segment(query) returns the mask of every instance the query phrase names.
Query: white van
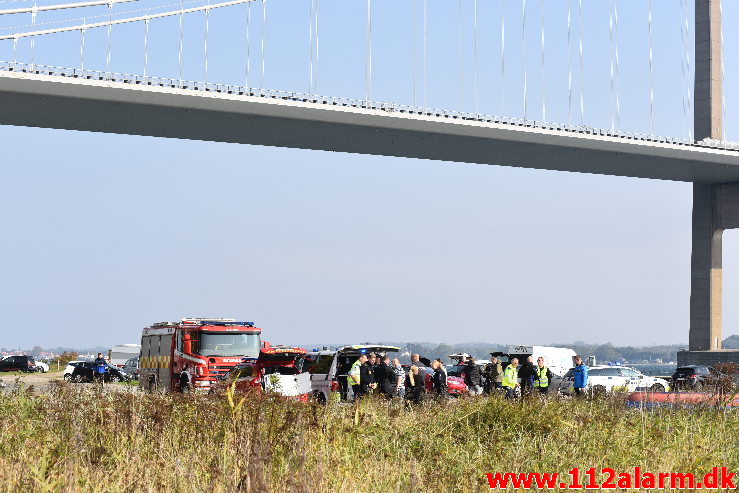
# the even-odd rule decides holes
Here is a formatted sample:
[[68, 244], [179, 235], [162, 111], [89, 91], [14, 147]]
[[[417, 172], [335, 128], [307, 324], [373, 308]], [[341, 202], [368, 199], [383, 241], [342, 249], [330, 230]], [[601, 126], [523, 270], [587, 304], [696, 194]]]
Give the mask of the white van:
[[[396, 353], [401, 349], [395, 346], [375, 345], [362, 345], [345, 346], [335, 351], [331, 350], [318, 350], [306, 353], [306, 363], [310, 373], [312, 396], [317, 402], [324, 403], [331, 401], [350, 400], [354, 394], [347, 382], [347, 374], [353, 363], [358, 359], [361, 354], [368, 354], [373, 352], [377, 354]], [[391, 358], [396, 356], [391, 354]]]
[[515, 357], [519, 359], [519, 365], [525, 362], [530, 354], [533, 358], [533, 364], [537, 366], [537, 360], [540, 356], [544, 358], [544, 363], [551, 371], [554, 377], [550, 383], [550, 389], [558, 389], [563, 381], [565, 374], [574, 366], [573, 359], [576, 355], [575, 351], [569, 348], [545, 346], [508, 346], [508, 352], [509, 360]]

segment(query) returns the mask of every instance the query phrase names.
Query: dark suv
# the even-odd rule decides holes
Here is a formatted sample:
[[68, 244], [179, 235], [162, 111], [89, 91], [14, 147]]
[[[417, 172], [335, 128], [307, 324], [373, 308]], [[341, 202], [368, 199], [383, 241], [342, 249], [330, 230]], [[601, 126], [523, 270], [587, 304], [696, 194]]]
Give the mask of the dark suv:
[[698, 365], [689, 365], [687, 366], [679, 367], [672, 376], [672, 385], [674, 389], [680, 389], [699, 390], [705, 387], [712, 388], [723, 386], [726, 381], [731, 381], [730, 377], [711, 367]]
[[0, 371], [19, 371], [31, 373], [37, 371], [35, 360], [30, 356], [22, 355], [24, 356], [10, 356], [0, 360]]

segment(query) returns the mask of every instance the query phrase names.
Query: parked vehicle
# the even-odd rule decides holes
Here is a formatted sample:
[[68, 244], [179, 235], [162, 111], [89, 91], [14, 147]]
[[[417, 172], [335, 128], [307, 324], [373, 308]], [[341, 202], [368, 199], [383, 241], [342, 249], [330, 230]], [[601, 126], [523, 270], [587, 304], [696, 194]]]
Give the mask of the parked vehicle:
[[360, 354], [368, 354], [372, 352], [380, 354], [385, 354], [389, 352], [398, 352], [401, 348], [393, 346], [367, 344], [361, 345], [345, 346], [335, 351], [331, 350], [313, 351], [306, 354], [306, 361], [310, 375], [312, 396], [318, 403], [325, 403], [329, 401], [348, 400], [353, 397], [353, 393], [347, 382], [347, 374], [353, 363], [359, 358]]
[[564, 377], [573, 366], [573, 359], [576, 355], [575, 351], [569, 348], [546, 346], [508, 346], [507, 360], [503, 367], [507, 366], [508, 361], [514, 358], [518, 358], [520, 365], [524, 363], [528, 356], [532, 356], [534, 365], [536, 365], [538, 357], [543, 357], [545, 364], [553, 374], [550, 384], [550, 389], [557, 389], [562, 385]]
[[122, 368], [129, 359], [139, 356], [141, 348], [140, 344], [122, 344], [113, 347], [110, 352], [109, 364]]
[[126, 361], [122, 368], [125, 373], [131, 376], [131, 378], [135, 380], [139, 380], [140, 373], [139, 364], [139, 358], [138, 356], [130, 358]]
[[[93, 362], [80, 362], [74, 364], [74, 369], [71, 375], [71, 381], [76, 382], [91, 382], [94, 380], [94, 376], [96, 364]], [[107, 365], [104, 375], [104, 382], [121, 382], [131, 379], [128, 375], [118, 368], [111, 365]]]
[[730, 387], [733, 382], [732, 377], [717, 370], [712, 367], [699, 365], [689, 365], [677, 368], [671, 378], [673, 388], [678, 389], [684, 389], [696, 391], [701, 390], [705, 388], [712, 389], [722, 388], [728, 385]]
[[0, 360], [0, 371], [18, 371], [31, 373], [37, 371], [35, 359], [31, 356], [21, 355], [19, 356], [10, 356]]
[[84, 361], [82, 360], [69, 361], [65, 368], [63, 372], [63, 379], [66, 381], [71, 381], [72, 374], [76, 366], [76, 364], [81, 363]]
[[38, 372], [45, 373], [49, 371], [49, 365], [44, 362], [39, 360], [35, 360], [36, 371]]
[[[608, 392], [632, 392], [641, 391], [662, 392], [669, 391], [670, 387], [667, 380], [655, 377], [645, 376], [638, 370], [628, 367], [600, 365], [588, 368], [588, 381], [586, 389], [595, 394], [600, 394]], [[565, 376], [563, 384], [560, 389], [563, 393], [570, 394], [574, 393], [574, 369], [570, 369]]]
[[260, 355], [256, 362], [252, 361], [239, 364], [219, 379], [224, 383], [216, 385], [220, 389], [225, 389], [231, 386], [235, 381], [234, 390], [241, 392], [258, 391], [272, 393], [295, 398], [302, 401], [307, 401], [311, 393], [311, 376], [304, 368], [306, 350], [302, 348], [282, 346], [272, 346], [260, 349]]
[[258, 358], [261, 345], [261, 329], [256, 327], [252, 322], [239, 322], [234, 319], [183, 318], [180, 322], [161, 322], [142, 329], [141, 350], [139, 359], [141, 388], [148, 390], [162, 389], [168, 391], [180, 390], [181, 375], [184, 370], [187, 375], [187, 385], [197, 391], [208, 392], [218, 379], [239, 363]]

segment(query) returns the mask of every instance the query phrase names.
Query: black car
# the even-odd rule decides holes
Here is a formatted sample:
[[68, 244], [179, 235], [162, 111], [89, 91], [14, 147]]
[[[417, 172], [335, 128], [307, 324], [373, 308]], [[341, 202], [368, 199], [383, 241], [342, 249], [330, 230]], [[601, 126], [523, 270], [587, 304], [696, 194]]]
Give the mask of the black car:
[[131, 376], [129, 377], [137, 381], [139, 378], [140, 371], [139, 362], [139, 357], [134, 357], [127, 360], [124, 365], [122, 369], [125, 374]]
[[[78, 363], [74, 363], [74, 369], [71, 375], [71, 381], [76, 382], [91, 382], [94, 380], [95, 362], [80, 362]], [[104, 376], [104, 382], [119, 382], [128, 380], [129, 376], [124, 372], [113, 366], [107, 364]]]
[[674, 389], [680, 389], [699, 390], [705, 387], [712, 388], [722, 386], [727, 380], [730, 381], [730, 377], [711, 367], [699, 365], [689, 365], [687, 366], [679, 367], [672, 376], [672, 385]]
[[37, 371], [35, 360], [32, 356], [22, 355], [24, 356], [10, 356], [0, 360], [0, 371], [19, 371], [31, 373]]

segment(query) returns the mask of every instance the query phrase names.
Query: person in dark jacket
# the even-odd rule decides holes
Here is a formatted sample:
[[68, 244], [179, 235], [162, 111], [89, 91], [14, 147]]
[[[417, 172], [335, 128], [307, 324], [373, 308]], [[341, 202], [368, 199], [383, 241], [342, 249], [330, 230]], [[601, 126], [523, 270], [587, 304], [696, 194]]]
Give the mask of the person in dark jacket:
[[464, 372], [464, 381], [468, 388], [470, 395], [478, 395], [482, 394], [481, 373], [479, 368], [474, 358], [469, 356]]
[[389, 356], [386, 356], [381, 360], [380, 364], [376, 366], [374, 373], [375, 381], [377, 384], [379, 392], [389, 399], [395, 395], [395, 390], [397, 386], [397, 377], [394, 370], [390, 365], [390, 360]]
[[98, 353], [97, 357], [94, 361], [94, 381], [103, 385], [105, 378], [105, 374], [108, 370], [108, 365], [102, 353]]
[[447, 374], [441, 361], [437, 359], [432, 362], [431, 366], [434, 371], [433, 378], [433, 386], [432, 388], [437, 398], [445, 399], [448, 397]]
[[425, 394], [425, 386], [424, 377], [419, 370], [419, 366], [411, 365], [410, 369], [406, 378], [405, 385], [405, 398], [412, 403], [416, 405], [421, 405]]
[[535, 368], [533, 362], [533, 356], [529, 355], [526, 360], [521, 366], [518, 371], [518, 375], [521, 381], [521, 389], [522, 395], [529, 395], [533, 388], [533, 382], [535, 374]]
[[376, 360], [374, 353], [371, 353], [369, 359], [360, 366], [360, 377], [361, 395], [369, 395], [376, 386], [374, 372], [374, 367]]

